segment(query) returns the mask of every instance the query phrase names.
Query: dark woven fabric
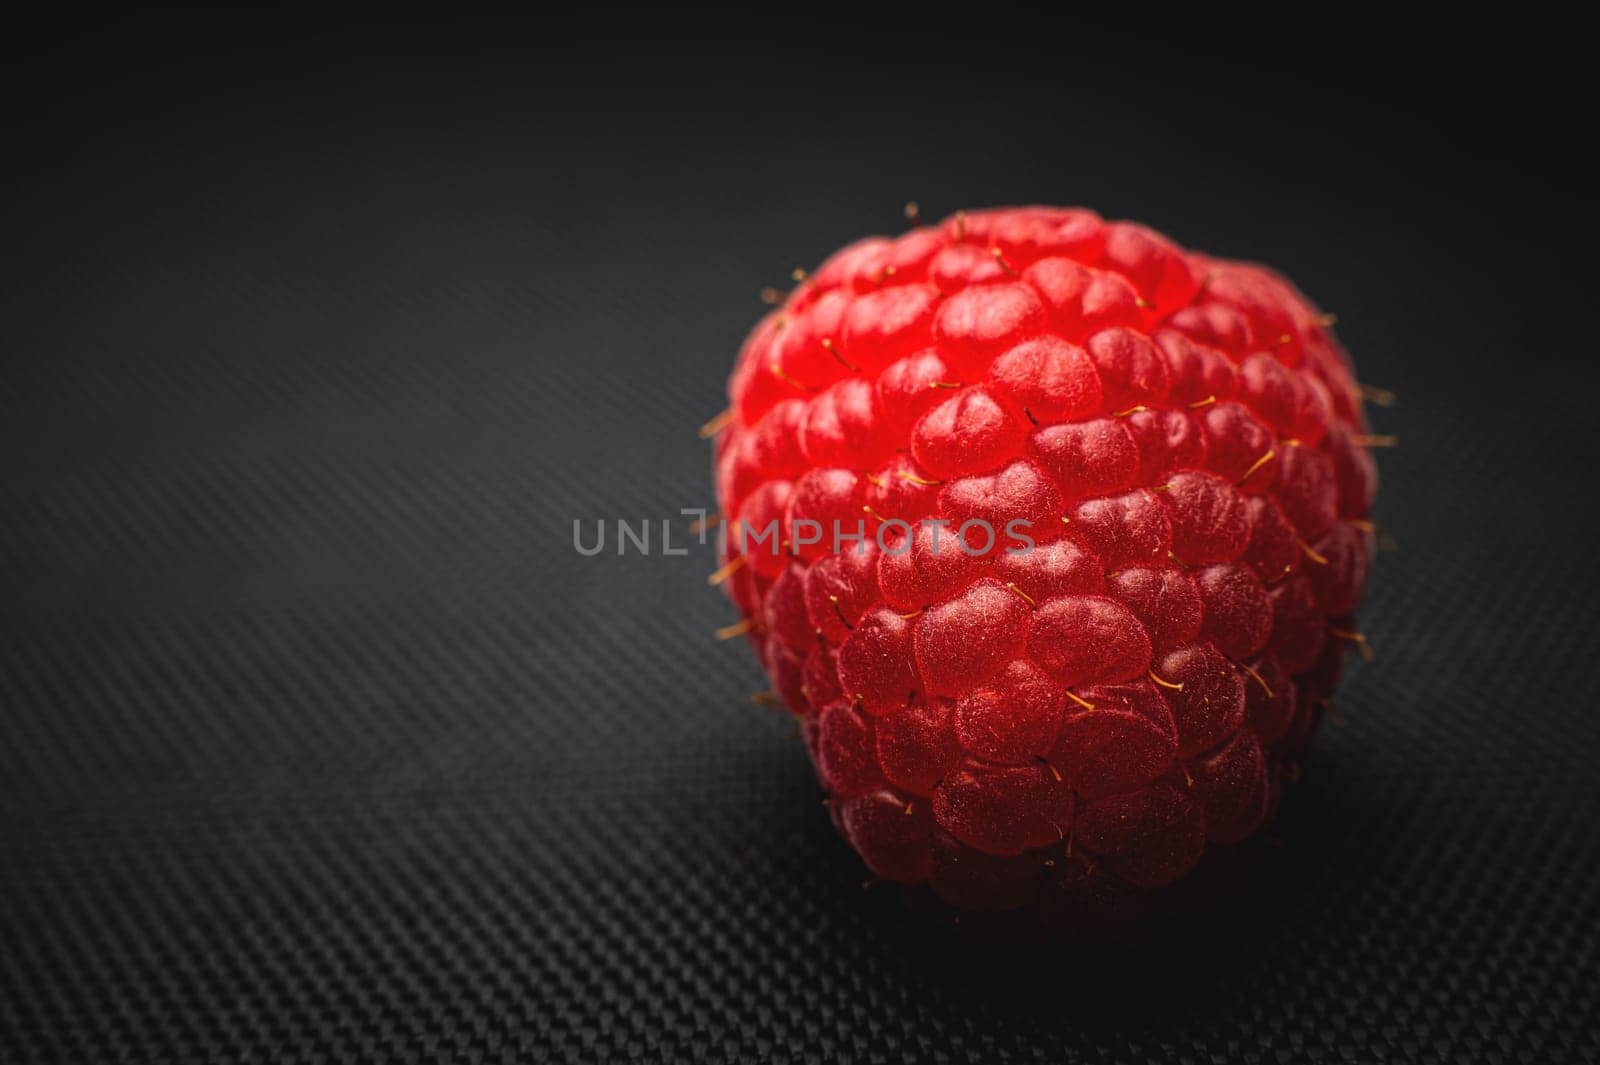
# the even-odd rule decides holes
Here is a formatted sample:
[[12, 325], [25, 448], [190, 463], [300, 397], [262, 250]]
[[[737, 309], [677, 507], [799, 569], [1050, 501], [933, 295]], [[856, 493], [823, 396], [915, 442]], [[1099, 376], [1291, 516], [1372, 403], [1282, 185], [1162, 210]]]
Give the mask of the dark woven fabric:
[[[1584, 240], [1522, 100], [1499, 101], [1463, 68], [1451, 108], [1403, 93], [1370, 56], [1299, 67], [1289, 54], [1222, 81], [1126, 54], [1004, 64], [990, 43], [934, 64], [895, 34], [735, 61], [703, 39], [666, 51], [533, 34], [514, 46], [351, 31], [254, 51], [216, 43], [90, 65], [67, 38], [50, 38], [7, 96], [17, 131], [6, 176], [0, 455], [0, 1061], [193, 1063], [630, 1061], [1594, 1062], [1600, 865], [1592, 495], [1596, 377]], [[659, 520], [709, 502], [708, 450], [694, 431], [712, 413], [759, 290], [861, 233], [898, 229], [904, 199], [935, 213], [993, 202], [1077, 202], [1154, 224], [1194, 247], [1276, 263], [1334, 312], [1366, 380], [1395, 389], [1378, 517], [1399, 548], [1382, 556], [1362, 619], [1378, 660], [1357, 664], [1270, 836], [1241, 855], [1245, 875], [1214, 898], [1116, 948], [993, 943], [866, 877], [830, 824], [791, 723], [746, 697], [766, 684], [746, 647], [711, 639], [733, 612], [705, 583], [711, 554], [578, 557], [573, 519]], [[1374, 66], [1358, 94], [1327, 73]]]

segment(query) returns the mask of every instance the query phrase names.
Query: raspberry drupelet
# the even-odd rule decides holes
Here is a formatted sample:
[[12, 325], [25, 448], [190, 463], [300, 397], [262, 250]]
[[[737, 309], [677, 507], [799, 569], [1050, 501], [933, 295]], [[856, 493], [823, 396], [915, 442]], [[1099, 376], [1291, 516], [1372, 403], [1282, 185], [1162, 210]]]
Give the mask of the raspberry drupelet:
[[1334, 689], [1372, 556], [1375, 476], [1359, 388], [1327, 317], [1270, 269], [1191, 253], [1141, 224], [1105, 221], [1089, 210], [1033, 207], [966, 212], [895, 238], [868, 238], [838, 251], [755, 327], [738, 358], [715, 448], [715, 486], [728, 531], [721, 571], [780, 699], [797, 718], [837, 825], [877, 877], [930, 886], [956, 906], [1066, 908], [1138, 894], [1182, 878], [1210, 847], [1240, 842], [1263, 826]]

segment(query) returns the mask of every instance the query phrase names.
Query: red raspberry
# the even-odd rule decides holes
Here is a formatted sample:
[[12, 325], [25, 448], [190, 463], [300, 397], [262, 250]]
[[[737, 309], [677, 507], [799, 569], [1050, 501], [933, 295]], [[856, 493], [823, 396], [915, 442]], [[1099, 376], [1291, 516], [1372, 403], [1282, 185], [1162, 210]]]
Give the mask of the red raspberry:
[[1260, 830], [1330, 694], [1371, 560], [1374, 480], [1358, 386], [1324, 315], [1270, 270], [1189, 253], [1151, 230], [1079, 209], [1023, 208], [964, 213], [896, 239], [867, 239], [839, 251], [751, 332], [730, 381], [731, 408], [716, 447], [716, 488], [728, 530], [723, 572], [777, 691], [797, 717], [840, 828], [878, 877], [931, 886], [958, 906], [1062, 908], [1167, 884], [1189, 872], [1209, 846], [1234, 843]]

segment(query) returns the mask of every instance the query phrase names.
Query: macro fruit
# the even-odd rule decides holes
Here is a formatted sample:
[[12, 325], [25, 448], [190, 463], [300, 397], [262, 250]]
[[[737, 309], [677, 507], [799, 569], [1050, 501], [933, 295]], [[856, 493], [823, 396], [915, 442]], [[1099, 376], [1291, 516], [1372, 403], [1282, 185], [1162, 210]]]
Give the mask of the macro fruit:
[[938, 225], [848, 245], [789, 293], [750, 333], [729, 382], [731, 409], [716, 428], [715, 483], [724, 523], [722, 578], [781, 699], [797, 717], [838, 826], [878, 877], [930, 886], [961, 907], [1070, 909], [1175, 882], [1211, 847], [1239, 842], [1263, 826], [1334, 688], [1373, 551], [1370, 511], [1376, 484], [1360, 390], [1324, 315], [1271, 270], [1187, 252], [1151, 230], [1078, 209], [1022, 208], [960, 213]]

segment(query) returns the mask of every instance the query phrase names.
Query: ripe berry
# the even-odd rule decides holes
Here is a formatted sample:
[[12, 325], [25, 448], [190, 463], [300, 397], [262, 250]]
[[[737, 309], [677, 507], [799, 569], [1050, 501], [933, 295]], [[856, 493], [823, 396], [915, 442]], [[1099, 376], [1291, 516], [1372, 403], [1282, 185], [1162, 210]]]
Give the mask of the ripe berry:
[[931, 887], [957, 906], [1059, 910], [1133, 895], [1180, 879], [1209, 849], [1246, 839], [1265, 823], [1333, 688], [1370, 565], [1375, 477], [1358, 386], [1325, 316], [1272, 271], [1188, 252], [1151, 230], [1077, 209], [1023, 208], [964, 213], [896, 238], [863, 240], [838, 252], [751, 331], [729, 382], [731, 407], [716, 445], [715, 483], [728, 534], [722, 573], [779, 695], [797, 717], [839, 827], [877, 876]]

